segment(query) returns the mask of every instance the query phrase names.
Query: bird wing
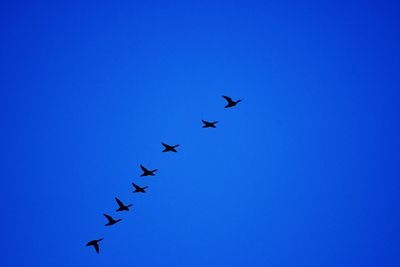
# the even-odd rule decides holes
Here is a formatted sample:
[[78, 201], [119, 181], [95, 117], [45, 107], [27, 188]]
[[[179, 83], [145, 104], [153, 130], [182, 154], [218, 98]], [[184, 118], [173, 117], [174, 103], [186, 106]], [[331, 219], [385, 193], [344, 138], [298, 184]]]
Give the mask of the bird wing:
[[204, 120], [201, 121], [205, 124], [206, 124], [210, 123]]
[[116, 201], [120, 207], [123, 207], [125, 205], [121, 202], [123, 201], [121, 201], [117, 198], [115, 198]]
[[168, 145], [162, 142], [162, 145], [166, 148], [168, 148]]
[[103, 214], [109, 221], [113, 221], [113, 218], [110, 216], [106, 214]]
[[137, 185], [133, 183], [132, 182], [133, 187], [138, 190], [141, 188]]
[[99, 246], [97, 242], [93, 244], [94, 247], [97, 253], [99, 253]]
[[148, 172], [148, 168], [147, 170], [143, 165], [140, 165], [140, 169], [141, 168], [143, 172]]
[[230, 103], [234, 102], [233, 101], [230, 97], [226, 96], [223, 96], [224, 100], [225, 99]]

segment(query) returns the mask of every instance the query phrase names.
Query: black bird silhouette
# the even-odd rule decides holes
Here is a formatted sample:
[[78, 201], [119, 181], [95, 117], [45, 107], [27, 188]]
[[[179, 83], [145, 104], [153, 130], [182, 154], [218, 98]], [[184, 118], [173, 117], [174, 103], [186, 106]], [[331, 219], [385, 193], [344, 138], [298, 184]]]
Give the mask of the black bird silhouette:
[[232, 98], [231, 98], [227, 96], [223, 96], [224, 99], [227, 100], [228, 104], [224, 107], [226, 108], [233, 107], [237, 105], [238, 103], [242, 101], [242, 100], [233, 101]]
[[93, 246], [98, 254], [99, 252], [99, 246], [98, 242], [102, 241], [103, 239], [104, 238], [99, 238], [101, 239], [93, 240], [91, 241], [86, 244], [86, 246]]
[[141, 187], [132, 182], [132, 184], [135, 189], [136, 190], [132, 192], [134, 193], [138, 193], [138, 192], [142, 193], [146, 193], [145, 189], [148, 188], [147, 186], [143, 187]]
[[141, 170], [142, 168], [143, 174], [140, 175], [143, 176], [152, 176], [156, 175], [153, 173], [157, 171], [157, 169], [151, 170], [146, 169], [143, 165], [140, 165]]
[[166, 148], [161, 152], [169, 152], [169, 151], [173, 152], [177, 152], [175, 148], [179, 146], [179, 144], [171, 146], [167, 144], [163, 143], [161, 144]]
[[131, 205], [133, 204], [125, 205], [124, 205], [122, 201], [117, 198], [115, 198], [116, 201], [119, 207], [116, 211], [118, 212], [121, 211], [129, 211], [129, 207], [133, 206]]
[[219, 121], [211, 122], [210, 122], [203, 120], [202, 121], [204, 125], [202, 128], [216, 128], [215, 124]]
[[107, 225], [106, 223], [105, 226], [109, 226], [113, 225], [122, 220], [123, 219], [118, 219], [116, 220], [114, 219], [110, 216], [106, 214], [103, 214], [106, 218], [108, 221]]

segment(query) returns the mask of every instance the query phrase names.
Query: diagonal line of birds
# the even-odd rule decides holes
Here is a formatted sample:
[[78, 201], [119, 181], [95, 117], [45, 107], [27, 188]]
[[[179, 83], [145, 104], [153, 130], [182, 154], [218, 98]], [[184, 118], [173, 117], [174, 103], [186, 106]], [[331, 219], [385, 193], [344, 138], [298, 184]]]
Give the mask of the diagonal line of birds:
[[[164, 148], [161, 152], [171, 152], [175, 153], [179, 151], [177, 149], [179, 146], [179, 144], [174, 145], [170, 145], [162, 142], [161, 144]], [[243, 100], [239, 100], [241, 99], [235, 101], [231, 98], [227, 96], [221, 96], [228, 102], [223, 108], [229, 108], [234, 107]], [[125, 205], [119, 198], [115, 198], [119, 208], [115, 212], [125, 211], [129, 211], [132, 204]], [[115, 219], [110, 215], [103, 213], [104, 217], [106, 218], [107, 222], [104, 226], [111, 226], [121, 221], [123, 219]], [[140, 176], [156, 176], [157, 169], [150, 170], [142, 165], [139, 166], [143, 172]], [[85, 246], [93, 246], [96, 252], [99, 253], [100, 249], [99, 242], [103, 240], [103, 238], [98, 238], [100, 239], [95, 239], [88, 242]], [[133, 193], [146, 193], [147, 186], [142, 187], [132, 182], [132, 185], [134, 189]], [[203, 124], [202, 128], [216, 128], [217, 121], [210, 122], [205, 120], [201, 120]]]

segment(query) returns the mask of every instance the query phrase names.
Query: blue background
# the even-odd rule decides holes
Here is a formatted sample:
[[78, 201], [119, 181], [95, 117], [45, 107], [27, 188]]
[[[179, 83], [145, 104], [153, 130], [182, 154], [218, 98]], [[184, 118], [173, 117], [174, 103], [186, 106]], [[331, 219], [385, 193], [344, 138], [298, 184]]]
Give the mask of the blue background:
[[[281, 1], [111, 1], [65, 2], [55, 1], [5, 2], [1, 3], [0, 68], [0, 138], [1, 266], [7, 266], [378, 266], [400, 266], [400, 237], [399, 126], [400, 8], [396, 1]], [[132, 212], [116, 214], [115, 196], [135, 206]], [[233, 109], [224, 109], [225, 101], [220, 95], [242, 98], [243, 102]], [[155, 177], [140, 177], [139, 164], [160, 169]], [[104, 237], [99, 255], [85, 245], [89, 240]], [[181, 145], [178, 153], [162, 153], [161, 141]], [[106, 228], [103, 211], [123, 220], [115, 226]], [[133, 195], [132, 181], [150, 187], [147, 194]], [[202, 129], [201, 119], [220, 121], [217, 129]]]

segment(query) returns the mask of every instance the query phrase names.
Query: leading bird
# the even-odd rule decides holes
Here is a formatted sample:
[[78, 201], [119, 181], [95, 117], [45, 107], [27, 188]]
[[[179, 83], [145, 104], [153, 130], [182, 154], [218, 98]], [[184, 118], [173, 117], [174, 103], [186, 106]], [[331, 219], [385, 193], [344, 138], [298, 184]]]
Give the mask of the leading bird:
[[233, 101], [232, 98], [231, 98], [227, 96], [221, 96], [228, 102], [227, 105], [226, 104], [225, 108], [228, 108], [236, 106], [239, 102], [243, 101], [241, 100]]

